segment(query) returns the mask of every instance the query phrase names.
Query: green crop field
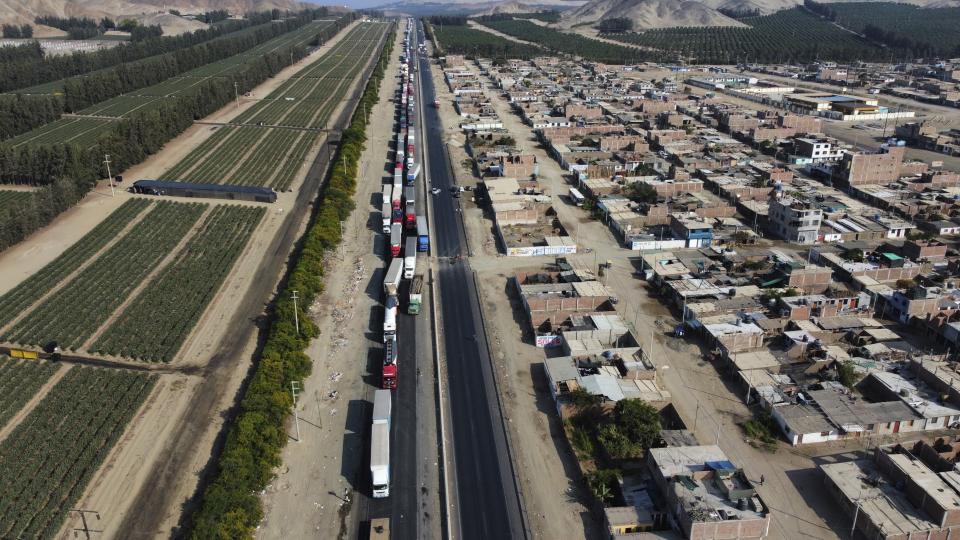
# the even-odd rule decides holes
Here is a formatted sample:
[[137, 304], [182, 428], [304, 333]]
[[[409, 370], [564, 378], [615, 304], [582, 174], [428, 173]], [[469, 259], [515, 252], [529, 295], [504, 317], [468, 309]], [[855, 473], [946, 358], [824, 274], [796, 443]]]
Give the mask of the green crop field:
[[589, 38], [575, 34], [541, 26], [526, 20], [504, 20], [502, 21], [484, 21], [482, 24], [500, 32], [526, 41], [536, 43], [557, 52], [578, 56], [586, 60], [599, 62], [619, 64], [634, 63], [651, 58], [651, 52], [640, 49], [612, 44]]
[[855, 2], [851, 3], [824, 4], [823, 7], [833, 12], [837, 23], [860, 33], [866, 33], [868, 37], [879, 40], [891, 47], [905, 51], [904, 53], [894, 52], [894, 58], [905, 58], [907, 50], [911, 56], [936, 56], [955, 57], [960, 54], [960, 7], [923, 8], [905, 3], [879, 2]]
[[474, 29], [467, 26], [451, 25], [438, 26], [434, 25], [432, 31], [445, 53], [461, 54], [473, 57], [519, 59], [529, 59], [539, 55], [543, 55], [547, 52], [539, 47], [506, 40], [489, 32]]
[[608, 38], [657, 49], [663, 51], [662, 59], [672, 61], [682, 57], [691, 62], [732, 64], [738, 62], [783, 62], [812, 61], [817, 58], [839, 61], [884, 59], [889, 55], [888, 51], [800, 8], [792, 8], [769, 15], [741, 19], [748, 27], [672, 28], [650, 30], [640, 33], [608, 34]]
[[25, 191], [0, 190], [0, 212], [4, 212], [6, 208], [25, 204], [29, 202], [33, 196], [33, 192]]
[[357, 26], [317, 61], [306, 67], [281, 85], [263, 100], [236, 118], [235, 123], [278, 125], [300, 127], [324, 127], [332, 111], [339, 103], [346, 91], [371, 57], [387, 29], [386, 25], [378, 23], [369, 23]]
[[233, 266], [265, 212], [263, 208], [160, 201], [154, 203], [142, 198], [127, 203], [42, 270], [0, 298], [4, 341], [35, 346], [54, 341], [67, 350], [81, 350], [92, 337], [97, 352], [140, 359], [169, 361], [192, 329]]
[[250, 236], [265, 213], [264, 207], [236, 207], [223, 205], [216, 207], [198, 232], [171, 263], [157, 276], [92, 347], [93, 352], [152, 361], [170, 361], [182, 344], [242, 252]]
[[8, 140], [4, 143], [15, 147], [25, 144], [40, 144], [73, 143], [83, 147], [88, 147], [94, 145], [97, 138], [113, 122], [108, 119], [72, 117], [66, 117]]
[[79, 240], [50, 263], [5, 294], [0, 297], [0, 326], [6, 326], [31, 305], [42, 295], [54, 287], [75, 271], [109, 242], [129, 223], [152, 204], [144, 199], [133, 199], [126, 202]]
[[102, 462], [141, 406], [155, 383], [155, 376], [118, 370], [81, 367], [72, 367], [0, 445], [0, 470], [4, 480], [0, 484], [0, 538], [53, 538]]
[[71, 280], [51, 295], [4, 334], [4, 341], [29, 345], [42, 345], [52, 340], [67, 349], [76, 350], [102, 325], [133, 290], [179, 242], [206, 209], [206, 205], [160, 202], [148, 215], [92, 263], [83, 269]]
[[162, 175], [162, 179], [189, 182], [265, 186], [281, 190], [288, 189], [312, 148], [322, 135], [318, 131], [294, 128], [323, 128], [376, 49], [388, 27], [381, 23], [366, 23], [355, 28], [317, 60], [301, 70], [261, 101], [231, 121], [243, 125], [218, 127], [212, 135]]
[[0, 428], [4, 427], [11, 418], [30, 400], [58, 368], [56, 364], [50, 362], [34, 360], [17, 360], [4, 356], [0, 356]]

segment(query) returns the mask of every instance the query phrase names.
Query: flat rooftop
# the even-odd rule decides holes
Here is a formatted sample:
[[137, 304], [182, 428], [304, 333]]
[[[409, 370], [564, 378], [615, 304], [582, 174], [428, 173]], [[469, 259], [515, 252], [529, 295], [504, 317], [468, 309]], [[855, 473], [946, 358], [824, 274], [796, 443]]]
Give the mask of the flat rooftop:
[[[901, 533], [905, 534], [939, 528], [939, 524], [931, 521], [926, 513], [917, 508], [908, 500], [906, 493], [884, 479], [876, 465], [871, 460], [859, 460], [855, 461], [822, 465], [821, 469], [827, 477], [840, 491], [845, 499], [852, 501], [860, 500], [860, 513], [867, 517], [880, 529], [889, 534]], [[868, 481], [872, 479], [880, 479], [876, 482]], [[945, 487], [944, 482], [937, 477]]]

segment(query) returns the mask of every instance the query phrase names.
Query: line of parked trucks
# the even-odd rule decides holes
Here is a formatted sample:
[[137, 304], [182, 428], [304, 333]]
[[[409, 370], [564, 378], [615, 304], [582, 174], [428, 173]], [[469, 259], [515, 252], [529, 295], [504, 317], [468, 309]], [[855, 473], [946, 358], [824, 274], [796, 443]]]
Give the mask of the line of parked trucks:
[[420, 312], [422, 303], [423, 277], [416, 273], [417, 253], [429, 251], [429, 236], [426, 217], [417, 214], [415, 184], [422, 168], [414, 160], [415, 152], [414, 118], [415, 110], [414, 85], [410, 67], [415, 65], [416, 30], [413, 19], [407, 19], [399, 74], [400, 86], [397, 92], [398, 125], [392, 149], [395, 156], [395, 164], [392, 182], [382, 186], [381, 199], [382, 232], [388, 238], [390, 258], [383, 284], [384, 297], [383, 341], [384, 345], [381, 386], [375, 393], [371, 432], [370, 466], [373, 498], [389, 497], [390, 488], [390, 442], [391, 390], [398, 388], [398, 371], [399, 345], [397, 331], [400, 286], [403, 279], [410, 280], [408, 290], [407, 313], [414, 316]]

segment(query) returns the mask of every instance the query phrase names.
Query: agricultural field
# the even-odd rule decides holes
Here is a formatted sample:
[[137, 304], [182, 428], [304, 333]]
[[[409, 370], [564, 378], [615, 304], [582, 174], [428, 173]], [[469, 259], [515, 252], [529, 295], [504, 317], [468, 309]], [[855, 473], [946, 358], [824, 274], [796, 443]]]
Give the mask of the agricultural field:
[[55, 363], [38, 360], [16, 360], [0, 354], [0, 428], [4, 427], [11, 418], [32, 398], [43, 385], [60, 367]]
[[25, 204], [29, 202], [33, 196], [32, 192], [26, 191], [0, 190], [0, 212], [4, 212], [7, 208]]
[[126, 204], [57, 259], [0, 299], [4, 331], [2, 339], [7, 342], [39, 347], [53, 341], [66, 350], [87, 350], [87, 342], [95, 342], [97, 350], [102, 353], [147, 360], [170, 361], [227, 276], [265, 212], [263, 208], [228, 205], [212, 206], [200, 203], [150, 202], [144, 199], [136, 199]]
[[41, 127], [10, 139], [4, 143], [15, 147], [26, 144], [41, 144], [72, 143], [84, 147], [92, 146], [96, 143], [97, 137], [111, 125], [112, 121], [108, 119], [92, 118], [65, 117]]
[[118, 235], [128, 224], [134, 220], [152, 204], [147, 199], [131, 199], [123, 204], [108, 217], [42, 269], [0, 297], [0, 327], [8, 325], [12, 321], [22, 312], [26, 311], [41, 295], [50, 290], [74, 272]]
[[730, 64], [749, 61], [761, 63], [811, 61], [817, 58], [828, 58], [835, 61], [870, 60], [887, 59], [889, 52], [800, 8], [793, 8], [765, 16], [745, 18], [740, 20], [751, 27], [671, 28], [650, 30], [640, 33], [606, 34], [607, 38], [658, 49], [664, 52], [662, 60], [675, 62], [679, 56], [689, 62]]
[[[921, 8], [911, 4], [886, 2], [879, 3], [855, 2], [823, 5], [822, 7], [830, 11], [836, 23], [860, 33], [865, 33], [869, 38], [881, 41], [887, 45], [910, 52], [910, 57], [919, 56], [931, 56], [954, 57], [960, 54], [960, 7]], [[903, 57], [903, 53], [894, 53], [896, 58]]]
[[508, 35], [527, 41], [539, 44], [547, 48], [557, 52], [581, 57], [586, 60], [606, 63], [625, 64], [630, 64], [651, 59], [651, 52], [642, 50], [603, 42], [575, 34], [540, 26], [527, 20], [502, 20], [498, 21], [482, 21], [481, 24]]
[[122, 434], [126, 426], [134, 416], [155, 384], [156, 376], [126, 371], [73, 366], [0, 445], [0, 467], [5, 479], [0, 485], [0, 538], [49, 538], [54, 536], [98, 467]]
[[215, 208], [204, 222], [202, 230], [197, 233], [177, 256], [128, 307], [91, 347], [93, 352], [142, 360], [170, 362], [195, 325], [244, 249], [249, 238], [265, 213], [264, 207], [239, 207], [222, 205]]
[[[9, 140], [8, 143], [15, 146], [23, 144], [47, 144], [63, 142], [71, 142], [84, 147], [92, 146], [99, 135], [108, 129], [112, 123], [109, 117], [121, 118], [135, 111], [148, 110], [162, 103], [164, 98], [172, 97], [212, 77], [226, 77], [252, 59], [290, 45], [306, 45], [316, 39], [318, 33], [333, 26], [334, 20], [315, 21], [298, 29], [270, 40], [242, 53], [200, 67], [155, 85], [127, 93], [91, 106], [78, 112], [76, 116], [67, 116]], [[47, 93], [63, 88], [62, 80], [24, 91], [30, 93]], [[86, 118], [82, 116], [93, 116], [99, 118]]]
[[293, 129], [225, 126], [218, 128], [215, 134], [189, 154], [173, 168], [164, 173], [163, 178], [169, 180], [238, 185], [267, 186], [286, 191], [315, 141], [320, 137], [319, 132]]
[[445, 25], [441, 26], [431, 26], [432, 32], [445, 52], [465, 55], [471, 57], [480, 57], [496, 59], [500, 58], [529, 59], [546, 53], [539, 47], [523, 44], [503, 39], [490, 33], [465, 26], [453, 25]]
[[[188, 182], [266, 186], [282, 191], [289, 188], [310, 150], [321, 136], [317, 130], [295, 128], [323, 128], [375, 50], [387, 29], [387, 24], [367, 23], [356, 27], [320, 58], [283, 83], [266, 98], [234, 119], [233, 123], [247, 125], [218, 127], [215, 133], [162, 175], [163, 179]], [[267, 126], [281, 125], [286, 127], [259, 127], [260, 122]]]
[[65, 284], [3, 334], [4, 341], [27, 345], [41, 346], [52, 340], [58, 342], [65, 349], [75, 350], [104, 323], [126, 298], [180, 241], [208, 208], [200, 203], [182, 204], [163, 201], [112, 246]]
[[237, 117], [233, 122], [247, 124], [259, 124], [323, 128], [333, 110], [374, 52], [388, 28], [384, 23], [368, 23], [357, 26], [317, 61], [308, 66], [283, 83], [263, 100]]

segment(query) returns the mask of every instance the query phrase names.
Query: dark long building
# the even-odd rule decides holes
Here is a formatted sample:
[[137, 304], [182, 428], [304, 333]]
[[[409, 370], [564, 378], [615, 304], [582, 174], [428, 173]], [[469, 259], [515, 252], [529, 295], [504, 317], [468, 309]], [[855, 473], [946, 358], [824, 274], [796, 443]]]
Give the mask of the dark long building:
[[131, 191], [135, 193], [194, 198], [218, 198], [232, 200], [241, 200], [272, 203], [277, 201], [277, 194], [272, 188], [251, 186], [193, 183], [162, 180], [138, 180], [131, 186]]

